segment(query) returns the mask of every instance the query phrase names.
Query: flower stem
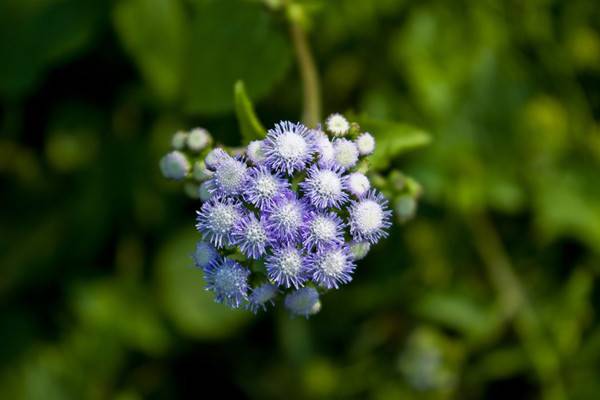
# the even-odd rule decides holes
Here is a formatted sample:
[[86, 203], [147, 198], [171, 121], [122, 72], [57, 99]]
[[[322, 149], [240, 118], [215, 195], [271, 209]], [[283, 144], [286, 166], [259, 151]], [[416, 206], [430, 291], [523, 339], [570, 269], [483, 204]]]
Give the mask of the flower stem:
[[475, 246], [482, 260], [490, 281], [496, 290], [505, 321], [512, 322], [525, 350], [528, 354], [542, 386], [542, 398], [546, 400], [564, 400], [568, 398], [560, 371], [561, 367], [560, 357], [554, 349], [540, 318], [528, 297], [521, 281], [515, 272], [510, 259], [494, 226], [487, 216], [481, 215], [468, 219], [469, 225], [472, 232]]
[[312, 128], [316, 127], [321, 118], [321, 103], [320, 86], [318, 72], [307, 40], [306, 33], [297, 21], [291, 21], [290, 26], [290, 32], [297, 59], [303, 86], [303, 114], [302, 119], [303, 123]]

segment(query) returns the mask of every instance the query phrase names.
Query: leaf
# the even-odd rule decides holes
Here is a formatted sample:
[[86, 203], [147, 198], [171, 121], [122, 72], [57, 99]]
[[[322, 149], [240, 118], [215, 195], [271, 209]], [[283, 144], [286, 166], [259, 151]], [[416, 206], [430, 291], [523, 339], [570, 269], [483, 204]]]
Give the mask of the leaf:
[[178, 329], [186, 335], [203, 338], [219, 338], [231, 335], [248, 320], [252, 314], [242, 310], [233, 310], [224, 305], [215, 303], [213, 298], [213, 294], [206, 291], [202, 272], [193, 266], [190, 254], [194, 251], [195, 241], [200, 237], [190, 229], [172, 238], [159, 253], [156, 266], [155, 279], [163, 309]]
[[275, 25], [270, 15], [258, 5], [236, 0], [224, 1], [209, 1], [197, 2], [190, 39], [189, 60], [186, 71], [185, 106], [188, 113], [202, 113], [206, 114], [227, 112], [233, 109], [234, 103], [231, 97], [231, 87], [239, 80], [246, 82], [248, 94], [255, 101], [268, 94], [276, 82], [282, 78], [290, 65], [291, 53], [284, 35]]
[[0, 65], [0, 95], [8, 97], [19, 97], [29, 92], [49, 67], [71, 56], [88, 45], [100, 26], [99, 21], [102, 14], [103, 2], [93, 0], [85, 2], [70, 0], [59, 1], [55, 0], [41, 1], [5, 0], [0, 3]]
[[134, 348], [141, 350], [150, 354], [163, 354], [168, 345], [169, 338], [166, 328], [159, 317], [153, 300], [144, 288], [135, 284], [127, 285], [115, 280], [99, 280], [76, 288], [73, 298], [73, 305], [83, 324], [92, 328], [96, 331], [109, 332], [123, 342]]
[[249, 142], [253, 140], [258, 140], [263, 139], [266, 135], [266, 129], [263, 127], [255, 113], [253, 106], [246, 92], [243, 81], [237, 81], [234, 87], [235, 108], [241, 135], [245, 142]]
[[362, 129], [371, 133], [376, 138], [376, 148], [374, 154], [370, 156], [370, 159], [373, 170], [381, 170], [386, 168], [399, 156], [408, 151], [422, 147], [432, 142], [429, 134], [422, 130], [413, 126], [406, 124], [388, 121], [371, 119], [362, 117], [357, 119]]
[[416, 313], [422, 318], [430, 320], [447, 327], [455, 329], [476, 341], [490, 338], [497, 330], [501, 322], [496, 314], [490, 312], [489, 307], [482, 306], [474, 300], [460, 293], [428, 293], [415, 306]]
[[118, 34], [127, 52], [132, 56], [143, 76], [161, 99], [168, 102], [174, 100], [180, 95], [182, 83], [183, 58], [186, 53], [186, 40], [188, 28], [188, 23], [181, 2], [173, 0], [125, 0], [117, 3], [114, 10], [114, 23]]

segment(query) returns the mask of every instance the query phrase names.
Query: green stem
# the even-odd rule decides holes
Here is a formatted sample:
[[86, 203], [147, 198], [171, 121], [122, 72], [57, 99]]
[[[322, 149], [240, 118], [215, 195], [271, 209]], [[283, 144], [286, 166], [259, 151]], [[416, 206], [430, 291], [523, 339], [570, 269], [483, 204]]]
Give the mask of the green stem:
[[499, 236], [493, 225], [486, 216], [481, 215], [468, 220], [473, 235], [475, 246], [481, 257], [488, 276], [498, 295], [501, 309], [507, 321], [513, 321], [516, 331], [519, 336], [525, 350], [528, 354], [540, 380], [544, 399], [549, 400], [563, 400], [568, 398], [560, 371], [560, 357], [555, 351], [543, 328], [542, 323], [533, 306], [530, 302], [521, 281], [516, 274]]
[[303, 86], [303, 114], [302, 119], [304, 124], [313, 128], [317, 126], [321, 119], [321, 103], [320, 86], [318, 72], [312, 55], [310, 49], [304, 29], [297, 22], [293, 21], [290, 24], [290, 32], [297, 59]]

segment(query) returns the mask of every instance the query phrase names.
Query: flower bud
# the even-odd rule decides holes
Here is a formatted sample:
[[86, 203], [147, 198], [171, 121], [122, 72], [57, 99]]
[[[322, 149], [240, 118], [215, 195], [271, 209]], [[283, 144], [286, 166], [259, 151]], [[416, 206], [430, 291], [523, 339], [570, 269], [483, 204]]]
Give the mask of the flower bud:
[[340, 137], [345, 136], [348, 132], [350, 128], [350, 125], [346, 118], [341, 115], [336, 113], [329, 116], [326, 122], [326, 126], [327, 130], [335, 136]]
[[371, 246], [369, 242], [365, 241], [360, 241], [358, 242], [352, 242], [350, 245], [350, 251], [355, 261], [356, 260], [357, 261], [362, 259], [367, 255], [370, 250]]
[[397, 219], [401, 224], [413, 218], [416, 212], [417, 208], [417, 203], [414, 197], [407, 195], [402, 195], [397, 197], [394, 203], [394, 209]]
[[375, 148], [375, 140], [371, 134], [367, 132], [360, 134], [356, 140], [356, 144], [360, 155], [365, 156], [373, 153]]
[[205, 129], [201, 128], [196, 128], [189, 132], [187, 139], [187, 145], [190, 150], [194, 152], [199, 152], [207, 146], [211, 141], [211, 137], [209, 133]]
[[265, 154], [262, 146], [263, 142], [262, 140], [254, 140], [256, 141], [251, 141], [247, 147], [246, 153], [248, 158], [252, 163], [257, 164], [265, 160]]
[[173, 136], [171, 141], [172, 147], [176, 150], [182, 150], [185, 146], [188, 135], [187, 133], [182, 131], [177, 131]]
[[160, 168], [163, 175], [167, 178], [176, 180], [180, 180], [184, 178], [188, 173], [190, 169], [190, 164], [185, 155], [179, 151], [175, 150], [165, 155], [160, 161]]
[[194, 164], [192, 173], [194, 178], [199, 181], [202, 182], [206, 180], [211, 178], [214, 174], [214, 172], [207, 169], [205, 163], [202, 161], [196, 161]]

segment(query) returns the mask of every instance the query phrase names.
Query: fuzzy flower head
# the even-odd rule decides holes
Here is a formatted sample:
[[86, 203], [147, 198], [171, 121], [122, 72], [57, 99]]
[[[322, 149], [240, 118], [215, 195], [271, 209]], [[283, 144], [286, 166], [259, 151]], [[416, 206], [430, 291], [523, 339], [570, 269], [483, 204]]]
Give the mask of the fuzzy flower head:
[[259, 220], [251, 211], [247, 215], [237, 222], [233, 230], [232, 237], [233, 244], [237, 245], [243, 254], [250, 259], [259, 259], [265, 252], [270, 240], [269, 240], [266, 227], [265, 226], [265, 218], [263, 217]]
[[290, 175], [297, 171], [304, 169], [311, 160], [315, 150], [311, 132], [303, 125], [299, 123], [295, 124], [285, 121], [275, 125], [273, 129], [269, 130], [266, 138], [263, 143], [263, 149], [266, 156], [264, 161], [272, 170]]
[[387, 230], [391, 225], [391, 212], [388, 208], [388, 203], [384, 196], [374, 190], [370, 190], [364, 198], [352, 203], [350, 207], [350, 231], [355, 240], [361, 241], [365, 240], [373, 244], [383, 237], [387, 236]]
[[368, 179], [363, 173], [356, 172], [349, 175], [347, 181], [347, 186], [349, 191], [355, 196], [359, 198], [366, 194], [370, 188], [370, 183]]
[[331, 247], [325, 247], [320, 249], [310, 257], [310, 262], [312, 266], [311, 272], [313, 281], [328, 289], [338, 288], [340, 284], [347, 283], [352, 279], [351, 275], [355, 267], [348, 247], [344, 246], [333, 246]]
[[215, 247], [219, 248], [231, 244], [233, 230], [235, 225], [243, 216], [241, 204], [232, 198], [217, 198], [213, 197], [202, 205], [201, 209], [197, 213], [197, 222], [196, 227], [203, 235], [205, 240], [210, 241]]
[[[365, 257], [372, 245], [387, 234], [391, 217], [387, 202], [381, 194], [372, 189], [367, 175], [369, 164], [368, 159], [359, 162], [359, 158], [371, 154], [375, 147], [375, 139], [368, 133], [360, 133], [360, 125], [350, 122], [340, 114], [333, 114], [322, 124], [311, 130], [301, 124], [283, 121], [276, 124], [263, 139], [250, 142], [245, 149], [212, 148], [214, 139], [202, 128], [177, 134], [176, 150], [166, 155], [160, 162], [161, 169], [168, 178], [184, 180], [183, 185], [191, 197], [200, 198], [201, 204], [196, 217], [196, 227], [201, 236], [191, 256], [196, 267], [204, 271], [207, 289], [214, 293], [215, 301], [234, 308], [243, 307], [255, 313], [266, 308], [282, 295], [284, 305], [292, 315], [311, 316], [322, 308], [318, 293], [339, 287], [351, 281], [357, 261]], [[379, 185], [388, 185], [384, 178], [375, 181]]]
[[218, 195], [236, 195], [241, 193], [244, 188], [248, 167], [243, 161], [229, 157], [230, 158], [223, 159], [218, 165], [213, 176], [210, 180], [214, 193]]
[[345, 139], [337, 139], [333, 142], [334, 152], [334, 157], [336, 162], [344, 169], [349, 169], [355, 166], [358, 160], [359, 152], [355, 143], [349, 140]]
[[247, 147], [246, 154], [248, 158], [252, 163], [256, 165], [264, 161], [266, 157], [263, 148], [263, 140], [256, 140], [250, 142]]
[[191, 167], [189, 162], [185, 155], [181, 152], [176, 150], [165, 155], [160, 161], [159, 165], [162, 173], [165, 178], [176, 180], [180, 180], [184, 178], [189, 172]]
[[260, 209], [263, 210], [273, 205], [277, 196], [283, 193], [289, 186], [289, 182], [281, 177], [278, 173], [272, 173], [264, 166], [252, 167], [248, 172], [243, 194], [245, 200]]
[[218, 260], [219, 256], [218, 252], [213, 245], [207, 242], [201, 240], [197, 242], [195, 251], [192, 256], [195, 264], [198, 268], [206, 269], [213, 263]]
[[328, 167], [320, 167], [313, 165], [308, 171], [306, 179], [299, 185], [303, 190], [304, 194], [312, 205], [318, 208], [323, 208], [334, 207], [338, 208], [348, 200], [348, 196], [343, 189], [346, 189], [346, 178], [342, 176], [341, 169], [333, 164]]
[[306, 212], [306, 207], [303, 201], [299, 200], [295, 194], [290, 189], [277, 196], [272, 206], [268, 207], [266, 211], [267, 218], [267, 222], [269, 229], [277, 240], [282, 241], [292, 241], [298, 239], [301, 230], [304, 225], [304, 220]]
[[358, 150], [359, 154], [363, 156], [368, 155], [373, 153], [375, 149], [375, 140], [371, 134], [366, 132], [358, 136], [355, 142]]
[[291, 244], [284, 244], [283, 246], [274, 248], [272, 252], [266, 259], [266, 268], [269, 279], [273, 282], [286, 288], [293, 287], [297, 288], [303, 285], [307, 277], [308, 263], [308, 259], [298, 248]]
[[346, 135], [350, 129], [350, 125], [347, 119], [340, 114], [335, 113], [331, 115], [327, 118], [326, 125], [327, 130], [333, 134], [333, 135], [338, 137]]
[[205, 280], [207, 285], [206, 289], [215, 293], [215, 301], [219, 303], [223, 303], [228, 305], [233, 308], [238, 308], [248, 297], [248, 278], [251, 272], [232, 259], [225, 258], [221, 263], [213, 264], [205, 270]]
[[248, 309], [254, 313], [257, 313], [259, 309], [266, 310], [268, 304], [274, 305], [274, 301], [279, 293], [279, 289], [275, 285], [268, 283], [264, 283], [252, 289], [251, 293], [248, 297], [248, 303], [247, 305]]
[[315, 145], [316, 147], [320, 165], [327, 165], [334, 162], [335, 158], [334, 155], [335, 155], [333, 146], [327, 135], [320, 131], [314, 131]]
[[340, 245], [343, 241], [343, 224], [340, 218], [333, 212], [321, 212], [311, 211], [305, 221], [303, 228], [303, 244], [308, 248], [318, 248], [333, 245]]
[[306, 318], [319, 312], [321, 308], [321, 304], [318, 291], [311, 287], [304, 287], [288, 294], [285, 298], [284, 303], [286, 308], [294, 315], [304, 316]]

